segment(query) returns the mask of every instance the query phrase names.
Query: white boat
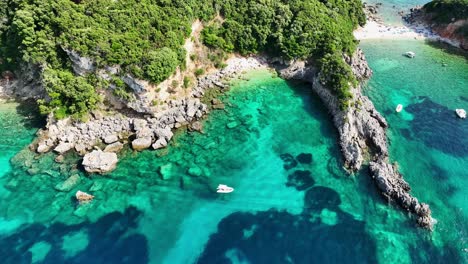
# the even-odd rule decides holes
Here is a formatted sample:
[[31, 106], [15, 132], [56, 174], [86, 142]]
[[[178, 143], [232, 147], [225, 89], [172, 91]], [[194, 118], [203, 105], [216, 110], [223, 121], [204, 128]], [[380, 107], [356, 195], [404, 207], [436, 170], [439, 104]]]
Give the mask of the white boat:
[[409, 51], [404, 54], [404, 55], [409, 58], [414, 58], [415, 57], [415, 53], [411, 51]]
[[403, 105], [402, 104], [398, 104], [396, 108], [396, 112], [398, 112], [398, 113], [402, 111], [403, 107]]
[[234, 188], [228, 186], [223, 184], [219, 184], [217, 188], [217, 193], [230, 193], [234, 191]]
[[455, 110], [458, 117], [464, 119], [466, 118], [466, 111], [463, 109], [457, 109]]

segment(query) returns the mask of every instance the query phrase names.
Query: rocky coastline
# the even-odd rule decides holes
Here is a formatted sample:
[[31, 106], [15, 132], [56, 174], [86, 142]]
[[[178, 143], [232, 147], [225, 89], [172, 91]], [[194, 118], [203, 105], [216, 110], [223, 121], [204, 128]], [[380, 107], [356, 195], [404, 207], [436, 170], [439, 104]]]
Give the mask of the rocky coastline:
[[418, 7], [411, 8], [409, 14], [404, 15], [403, 18], [407, 25], [416, 31], [423, 31], [421, 30], [430, 31], [434, 35], [439, 36], [438, 40], [446, 43], [461, 49], [468, 51], [468, 39], [461, 34], [463, 33], [457, 33], [458, 29], [468, 24], [468, 19], [463, 19], [457, 20], [453, 19], [451, 23], [445, 24], [439, 24], [431, 22], [431, 14], [426, 13], [422, 6], [416, 6]]
[[[390, 164], [387, 142], [386, 129], [388, 125], [386, 121], [375, 108], [369, 98], [363, 95], [360, 85], [352, 89], [353, 97], [353, 103], [345, 110], [340, 109], [337, 98], [330, 93], [319, 80], [320, 73], [312, 66], [303, 61], [293, 63], [287, 68], [280, 70], [280, 75], [286, 79], [292, 79], [305, 81], [311, 83], [311, 88], [323, 101], [332, 117], [335, 127], [339, 130], [340, 144], [346, 167], [350, 172], [360, 170], [365, 161], [369, 160], [369, 170], [372, 178], [384, 197], [389, 201], [394, 201], [404, 209], [416, 215], [417, 223], [422, 227], [432, 230], [434, 222], [428, 205], [420, 202], [410, 194], [410, 187], [399, 172], [395, 165]], [[354, 73], [361, 82], [367, 79], [373, 74], [368, 66], [362, 51], [358, 49], [352, 57], [344, 56], [344, 60], [352, 67]]]
[[88, 173], [107, 173], [116, 168], [118, 159], [116, 154], [126, 145], [137, 151], [148, 149], [160, 149], [166, 147], [173, 136], [173, 130], [186, 125], [191, 130], [202, 131], [202, 125], [199, 121], [212, 109], [224, 109], [223, 105], [218, 99], [211, 100], [209, 106], [201, 100], [207, 90], [212, 89], [222, 91], [228, 88], [224, 83], [227, 79], [232, 78], [245, 71], [263, 67], [264, 63], [260, 59], [235, 57], [230, 59], [226, 68], [214, 72], [198, 79], [197, 84], [187, 96], [167, 101], [158, 111], [141, 112], [132, 110], [120, 111], [113, 109], [106, 112], [102, 111], [93, 111], [86, 122], [79, 121], [69, 118], [61, 120], [55, 120], [53, 116], [49, 116], [46, 127], [37, 132], [39, 138], [29, 147], [40, 154], [52, 151], [58, 154], [57, 160], [62, 160], [65, 153], [69, 151], [75, 151], [83, 157], [83, 166]]

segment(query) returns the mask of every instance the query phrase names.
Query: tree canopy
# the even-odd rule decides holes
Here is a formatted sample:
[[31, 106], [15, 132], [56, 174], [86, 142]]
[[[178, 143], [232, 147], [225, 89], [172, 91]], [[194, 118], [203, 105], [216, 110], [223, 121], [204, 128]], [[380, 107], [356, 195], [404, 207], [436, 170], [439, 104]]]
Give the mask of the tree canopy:
[[[0, 2], [0, 70], [13, 69], [22, 63], [31, 63], [39, 66], [43, 71], [43, 83], [49, 96], [48, 100], [41, 101], [41, 111], [46, 112], [59, 112], [66, 115], [81, 114], [94, 107], [98, 99], [96, 88], [96, 76], [78, 76], [74, 74], [66, 50], [73, 50], [82, 56], [91, 58], [96, 64], [97, 68], [118, 65], [124, 74], [130, 74], [137, 78], [145, 79], [157, 84], [171, 75], [177, 67], [185, 63], [184, 41], [190, 35], [192, 22], [198, 18], [206, 22], [220, 14], [224, 23], [210, 23], [202, 33], [204, 43], [208, 46], [230, 52], [236, 51], [242, 54], [265, 53], [290, 59], [313, 59], [319, 62], [323, 71], [342, 76], [328, 79], [332, 90], [342, 94], [348, 87], [346, 80], [352, 81], [343, 60], [337, 60], [337, 56], [344, 52], [351, 53], [357, 46], [351, 32], [356, 26], [365, 22], [360, 0], [151, 0], [83, 0], [79, 1], [63, 0], [5, 0]], [[339, 69], [338, 73], [330, 69]]]

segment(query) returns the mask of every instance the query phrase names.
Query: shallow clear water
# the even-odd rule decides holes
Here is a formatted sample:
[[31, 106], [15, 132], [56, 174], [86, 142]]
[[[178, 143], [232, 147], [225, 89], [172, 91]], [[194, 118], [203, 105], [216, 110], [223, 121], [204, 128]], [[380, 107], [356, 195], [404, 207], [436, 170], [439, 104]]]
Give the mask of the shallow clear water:
[[[348, 176], [341, 168], [341, 156], [337, 147], [337, 135], [321, 102], [311, 93], [306, 85], [287, 83], [264, 70], [247, 74], [249, 81], [236, 81], [223, 99], [227, 105], [226, 111], [213, 111], [204, 123], [204, 134], [180, 130], [168, 149], [135, 153], [128, 149], [123, 153], [117, 170], [106, 176], [86, 175], [75, 165], [80, 158], [69, 154], [64, 164], [55, 164], [53, 153], [37, 157], [26, 149], [40, 123], [39, 119], [28, 117], [28, 108], [12, 104], [0, 104], [0, 255], [3, 263], [309, 263], [467, 263], [468, 172], [468, 123], [455, 118], [454, 108], [468, 108], [468, 65], [465, 57], [441, 48], [412, 40], [388, 41], [373, 41], [360, 43], [375, 74], [365, 88], [365, 92], [388, 121], [391, 158], [398, 163], [415, 196], [429, 204], [438, 223], [433, 233], [417, 228], [413, 219], [396, 206], [384, 202], [366, 172]], [[384, 2], [384, 19], [393, 23], [399, 23], [396, 11], [420, 2], [391, 0]], [[78, 206], [72, 197], [78, 189], [97, 196], [92, 203]], [[55, 190], [71, 175], [79, 175], [81, 181], [64, 192]], [[214, 190], [220, 182], [234, 187], [236, 191], [227, 195], [217, 195]], [[418, 55], [412, 61], [400, 54], [411, 49]], [[397, 115], [394, 110], [398, 103], [404, 104], [404, 111]], [[170, 172], [163, 178], [160, 172], [161, 165]]]
[[[311, 94], [305, 85], [287, 83], [266, 71], [248, 73], [249, 81], [238, 81], [224, 99], [227, 104], [226, 111], [212, 112], [204, 124], [204, 134], [180, 131], [170, 147], [164, 150], [134, 153], [129, 150], [124, 154], [117, 170], [106, 176], [86, 176], [79, 169], [69, 165], [53, 163], [53, 155], [48, 154], [37, 160], [28, 150], [22, 151], [13, 158], [13, 169], [1, 178], [0, 182], [6, 189], [0, 204], [1, 224], [0, 254], [6, 263], [80, 263], [84, 262], [99, 263], [217, 263], [230, 261], [234, 263], [309, 263], [314, 260], [329, 263], [423, 263], [430, 259], [438, 261], [447, 260], [453, 263], [460, 261], [460, 239], [437, 231], [433, 236], [415, 226], [414, 221], [403, 212], [385, 204], [366, 173], [347, 176], [341, 168], [340, 154], [337, 148], [336, 133], [320, 101]], [[53, 188], [74, 173], [80, 175], [81, 182], [66, 192], [58, 192]], [[78, 206], [72, 198], [77, 189], [90, 192], [97, 197], [91, 204]], [[228, 195], [217, 195], [214, 190], [220, 182], [234, 187], [235, 191]], [[169, 175], [163, 180], [159, 172], [160, 166], [171, 164]], [[31, 130], [26, 130], [17, 122], [17, 129], [24, 130], [23, 145], [31, 139]], [[23, 119], [11, 109], [1, 113], [8, 119]], [[71, 155], [66, 158], [72, 165], [78, 158]], [[6, 160], [15, 152], [4, 155]], [[453, 228], [444, 233], [452, 234]]]
[[[361, 45], [374, 73], [365, 90], [378, 109], [390, 123], [389, 135], [391, 155], [392, 159], [398, 162], [405, 178], [410, 184], [416, 197], [430, 204], [434, 216], [438, 221], [434, 235], [458, 244], [466, 250], [468, 235], [468, 149], [468, 121], [457, 118], [454, 111], [457, 108], [468, 109], [468, 60], [465, 54], [461, 54], [450, 48], [415, 40], [388, 40], [384, 41], [363, 41]], [[417, 52], [416, 58], [409, 59], [401, 55], [410, 49]], [[402, 104], [405, 109], [400, 113], [395, 113], [396, 104]], [[462, 256], [467, 257], [465, 252]]]
[[362, 1], [374, 5], [380, 3], [381, 5], [379, 8], [379, 14], [385, 23], [391, 25], [402, 25], [401, 15], [398, 14], [398, 12], [402, 11], [406, 14], [410, 13], [409, 12], [410, 8], [420, 5], [421, 6], [431, 1], [429, 0], [368, 0]]

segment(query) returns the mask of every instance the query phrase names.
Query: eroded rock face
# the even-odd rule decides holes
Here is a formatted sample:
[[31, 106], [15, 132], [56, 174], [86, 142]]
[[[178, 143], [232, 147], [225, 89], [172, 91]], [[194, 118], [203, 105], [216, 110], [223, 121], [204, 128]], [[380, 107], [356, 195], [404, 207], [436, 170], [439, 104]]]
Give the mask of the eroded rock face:
[[90, 153], [86, 154], [83, 159], [83, 163], [82, 164], [87, 172], [92, 173], [106, 173], [111, 171], [115, 169], [118, 162], [117, 154], [109, 152], [104, 152], [99, 150], [95, 150]]
[[41, 72], [40, 67], [32, 64], [27, 64], [23, 63], [15, 73], [13, 77], [8, 79], [8, 80], [0, 78], [0, 98], [10, 98], [31, 99], [44, 98], [45, 94], [46, 94], [43, 86], [40, 72]]
[[72, 63], [72, 67], [75, 73], [81, 76], [83, 76], [88, 73], [93, 72], [95, 69], [95, 64], [93, 60], [91, 58], [82, 56], [76, 52], [71, 50], [64, 49], [65, 53], [66, 52], [70, 59]]

